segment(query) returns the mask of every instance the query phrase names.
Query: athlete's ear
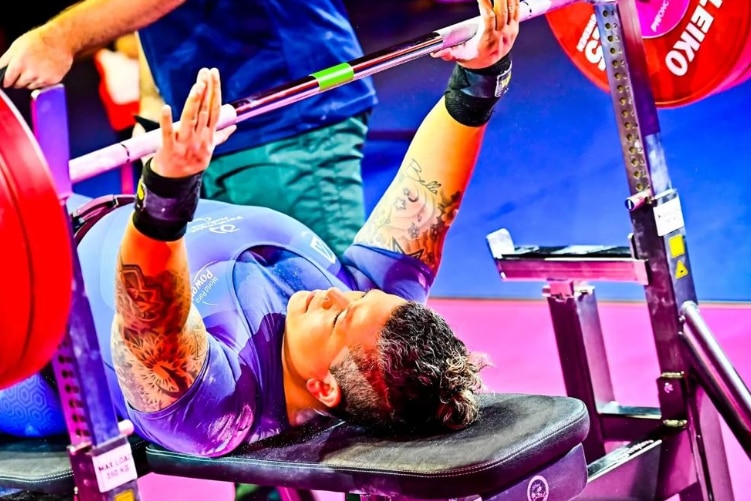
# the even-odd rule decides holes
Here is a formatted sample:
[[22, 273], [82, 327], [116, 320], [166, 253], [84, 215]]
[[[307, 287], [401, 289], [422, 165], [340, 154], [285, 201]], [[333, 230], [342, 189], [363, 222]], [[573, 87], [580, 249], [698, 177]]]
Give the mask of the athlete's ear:
[[307, 390], [319, 401], [329, 408], [333, 408], [340, 404], [341, 398], [341, 390], [334, 376], [328, 371], [323, 380], [313, 379], [308, 379], [306, 383]]

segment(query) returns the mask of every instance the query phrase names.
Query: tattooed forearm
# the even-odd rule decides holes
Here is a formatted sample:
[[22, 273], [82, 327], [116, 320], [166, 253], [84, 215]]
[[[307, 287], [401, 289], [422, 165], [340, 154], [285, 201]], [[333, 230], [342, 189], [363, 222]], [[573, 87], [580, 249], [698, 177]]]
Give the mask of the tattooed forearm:
[[153, 276], [146, 276], [139, 266], [119, 263], [116, 280], [116, 318], [113, 325], [112, 342], [113, 359], [120, 384], [129, 403], [137, 409], [144, 411], [155, 411], [168, 406], [188, 390], [200, 371], [207, 353], [207, 337], [201, 318], [191, 307], [191, 296], [188, 277], [172, 271], [165, 271]]
[[455, 218], [462, 195], [459, 191], [448, 193], [438, 181], [424, 177], [422, 167], [413, 159], [406, 167], [401, 170], [387, 192], [375, 208], [368, 221], [358, 236], [357, 240], [416, 257], [435, 271], [440, 263], [442, 245], [449, 227]]
[[412, 159], [406, 169], [407, 169], [406, 175], [415, 181], [426, 189], [431, 193], [435, 195], [438, 194], [438, 190], [441, 188], [441, 184], [437, 181], [433, 180], [434, 181], [424, 180], [422, 173], [422, 168], [416, 160]]

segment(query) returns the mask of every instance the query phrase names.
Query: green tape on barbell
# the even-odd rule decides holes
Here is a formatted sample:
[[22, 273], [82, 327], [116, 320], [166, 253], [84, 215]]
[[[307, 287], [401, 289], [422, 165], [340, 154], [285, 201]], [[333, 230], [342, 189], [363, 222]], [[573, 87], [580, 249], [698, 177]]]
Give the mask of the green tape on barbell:
[[318, 81], [319, 87], [321, 90], [325, 90], [334, 86], [351, 81], [354, 77], [354, 70], [350, 64], [346, 63], [343, 63], [317, 72], [310, 75]]

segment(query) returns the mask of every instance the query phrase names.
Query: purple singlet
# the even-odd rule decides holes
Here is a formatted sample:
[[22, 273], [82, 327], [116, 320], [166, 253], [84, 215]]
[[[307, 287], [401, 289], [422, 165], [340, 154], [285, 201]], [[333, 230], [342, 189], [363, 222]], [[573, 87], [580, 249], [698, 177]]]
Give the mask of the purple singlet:
[[338, 287], [344, 290], [365, 290], [377, 288], [420, 303], [426, 300], [433, 276], [421, 262], [408, 256], [358, 245], [350, 246], [341, 262], [311, 230], [289, 217], [265, 208], [238, 206], [202, 200], [186, 235], [194, 303], [202, 316], [210, 334], [207, 360], [196, 381], [185, 395], [167, 408], [154, 413], [139, 412], [126, 405], [116, 379], [110, 351], [110, 332], [114, 311], [114, 271], [124, 227], [132, 212], [132, 206], [123, 207], [106, 216], [91, 229], [79, 246], [88, 296], [91, 302], [109, 383], [119, 414], [133, 420], [138, 434], [171, 450], [200, 455], [214, 456], [228, 453], [240, 444], [275, 434], [288, 427], [281, 368], [281, 348], [288, 299], [297, 291]]

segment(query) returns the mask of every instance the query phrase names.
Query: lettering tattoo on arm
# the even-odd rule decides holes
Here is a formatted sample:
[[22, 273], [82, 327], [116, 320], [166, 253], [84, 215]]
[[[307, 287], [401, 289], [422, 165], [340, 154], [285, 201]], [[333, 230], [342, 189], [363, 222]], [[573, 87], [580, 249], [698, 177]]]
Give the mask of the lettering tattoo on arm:
[[413, 256], [422, 261], [435, 272], [440, 262], [444, 239], [449, 228], [456, 216], [462, 196], [462, 191], [448, 192], [438, 180], [425, 178], [421, 165], [414, 159], [410, 159], [409, 164], [398, 173], [394, 181], [376, 207], [358, 236], [357, 241], [375, 245], [393, 251]]
[[207, 334], [200, 315], [192, 306], [189, 278], [173, 271], [165, 271], [153, 276], [147, 276], [139, 266], [120, 262], [117, 269], [116, 286], [116, 315], [111, 339], [113, 359], [117, 375], [127, 401], [136, 409], [149, 412], [165, 408], [185, 393], [193, 383], [201, 369], [207, 353]]

